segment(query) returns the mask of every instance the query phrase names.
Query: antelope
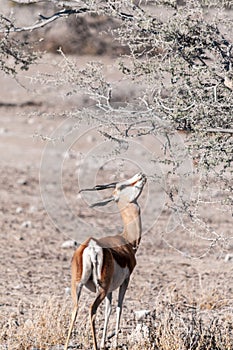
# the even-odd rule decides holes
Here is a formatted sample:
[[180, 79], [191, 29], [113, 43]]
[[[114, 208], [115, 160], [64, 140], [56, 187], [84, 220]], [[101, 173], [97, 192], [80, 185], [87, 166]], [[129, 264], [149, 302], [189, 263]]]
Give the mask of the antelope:
[[136, 260], [135, 256], [140, 242], [142, 229], [141, 224], [140, 208], [137, 201], [146, 182], [146, 175], [139, 173], [125, 181], [103, 185], [98, 185], [91, 189], [84, 189], [80, 191], [101, 190], [108, 188], [114, 188], [112, 197], [100, 202], [93, 204], [92, 207], [105, 205], [112, 201], [116, 202], [120, 212], [124, 227], [122, 233], [114, 236], [108, 236], [98, 239], [90, 237], [81, 244], [74, 253], [71, 265], [71, 273], [72, 275], [71, 288], [72, 299], [74, 303], [68, 335], [64, 349], [67, 350], [70, 337], [77, 316], [79, 300], [83, 286], [91, 291], [96, 293], [96, 297], [90, 308], [90, 319], [94, 350], [98, 350], [97, 345], [95, 321], [97, 309], [103, 300], [106, 299], [105, 318], [102, 338], [101, 343], [101, 349], [105, 347], [108, 323], [111, 312], [112, 292], [119, 288], [117, 307], [116, 311], [115, 346], [117, 347], [119, 328], [123, 302], [124, 297], [129, 283], [130, 277], [136, 265]]

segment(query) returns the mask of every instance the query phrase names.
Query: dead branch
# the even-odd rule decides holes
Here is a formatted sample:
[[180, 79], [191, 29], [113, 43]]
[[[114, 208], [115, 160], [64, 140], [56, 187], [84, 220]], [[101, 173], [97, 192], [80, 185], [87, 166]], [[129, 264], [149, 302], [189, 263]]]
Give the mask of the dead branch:
[[224, 133], [233, 134], [233, 129], [228, 129], [214, 128], [210, 128], [206, 130], [208, 133]]
[[[55, 4], [56, 5], [60, 7], [64, 6], [69, 7], [77, 5], [77, 0], [70, 1], [66, 0], [63, 1], [59, 0], [59, 2], [56, 0], [50, 0], [50, 2]], [[13, 2], [17, 4], [27, 5], [30, 4], [34, 4], [39, 3], [46, 2], [46, 0], [10, 0]]]
[[47, 25], [60, 18], [69, 16], [72, 14], [79, 14], [84, 13], [90, 11], [90, 9], [88, 8], [82, 8], [80, 9], [65, 9], [60, 11], [56, 13], [51, 16], [47, 17], [40, 14], [40, 16], [39, 14], [40, 20], [33, 24], [34, 25], [23, 27], [15, 27], [13, 23], [11, 21], [10, 28], [9, 25], [7, 29], [0, 29], [1, 34], [2, 33], [7, 32], [7, 33], [12, 32], [16, 32], [31, 31], [36, 29], [41, 28]]
[[30, 4], [42, 2], [45, 0], [10, 0], [13, 2], [19, 4]]

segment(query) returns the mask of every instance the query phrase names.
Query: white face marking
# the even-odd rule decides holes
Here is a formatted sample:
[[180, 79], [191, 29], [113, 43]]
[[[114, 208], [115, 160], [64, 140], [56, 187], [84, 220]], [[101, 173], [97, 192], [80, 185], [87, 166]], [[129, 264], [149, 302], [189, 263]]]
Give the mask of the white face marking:
[[139, 196], [146, 182], [146, 176], [140, 173], [134, 176], [130, 179], [125, 181], [119, 182], [116, 186], [114, 193], [115, 202], [116, 201], [118, 201], [123, 198], [128, 202], [132, 202], [136, 200]]

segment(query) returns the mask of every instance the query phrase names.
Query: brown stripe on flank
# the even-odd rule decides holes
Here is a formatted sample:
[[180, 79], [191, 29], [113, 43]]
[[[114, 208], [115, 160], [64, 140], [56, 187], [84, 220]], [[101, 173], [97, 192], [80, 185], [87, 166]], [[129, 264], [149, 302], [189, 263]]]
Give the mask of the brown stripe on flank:
[[136, 265], [136, 261], [134, 252], [132, 246], [120, 235], [116, 235], [118, 236], [110, 236], [104, 237], [99, 239], [98, 242], [103, 248], [108, 248], [111, 252], [114, 259], [120, 267], [124, 268], [127, 266], [129, 269], [130, 273], [131, 273]]

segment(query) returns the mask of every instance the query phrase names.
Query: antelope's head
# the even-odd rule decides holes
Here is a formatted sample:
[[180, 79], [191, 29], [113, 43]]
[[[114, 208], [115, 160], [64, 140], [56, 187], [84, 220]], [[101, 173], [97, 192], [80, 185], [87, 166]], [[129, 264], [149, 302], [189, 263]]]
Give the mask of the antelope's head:
[[143, 173], [138, 173], [128, 180], [117, 183], [115, 189], [113, 193], [114, 200], [117, 202], [121, 200], [123, 200], [130, 203], [136, 201], [140, 195], [144, 186], [146, 182], [146, 177]]
[[111, 183], [103, 185], [98, 185], [93, 188], [89, 189], [84, 189], [79, 192], [85, 191], [89, 191], [102, 190], [112, 188], [114, 188], [113, 195], [113, 196], [102, 201], [92, 204], [91, 207], [98, 206], [102, 206], [107, 204], [108, 203], [113, 201], [118, 202], [123, 201], [126, 203], [131, 203], [136, 201], [140, 195], [144, 186], [146, 182], [146, 176], [142, 173], [138, 173], [131, 178], [127, 180], [124, 181]]

